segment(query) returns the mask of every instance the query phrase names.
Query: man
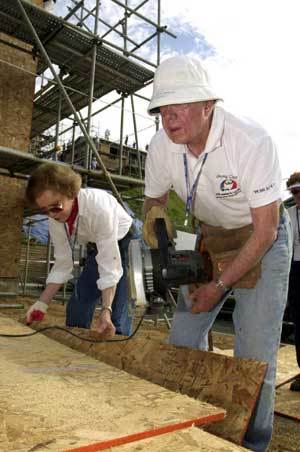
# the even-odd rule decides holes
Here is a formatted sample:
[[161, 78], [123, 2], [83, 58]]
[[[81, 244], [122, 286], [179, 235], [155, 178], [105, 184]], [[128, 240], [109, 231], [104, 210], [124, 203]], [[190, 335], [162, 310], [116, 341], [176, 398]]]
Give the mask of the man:
[[186, 204], [186, 222], [192, 213], [200, 222], [202, 235], [214, 265], [214, 278], [191, 293], [183, 287], [177, 306], [170, 335], [170, 343], [196, 348], [207, 349], [207, 334], [222, 306], [221, 297], [233, 286], [236, 302], [233, 318], [235, 329], [235, 356], [268, 362], [268, 370], [259, 399], [244, 439], [244, 446], [255, 451], [265, 451], [271, 438], [273, 421], [274, 390], [277, 352], [281, 334], [281, 326], [286, 300], [291, 252], [291, 230], [287, 215], [281, 205], [280, 192], [281, 176], [275, 144], [265, 130], [252, 121], [237, 118], [215, 104], [220, 98], [211, 87], [206, 73], [199, 60], [183, 56], [177, 56], [164, 61], [157, 69], [154, 80], [153, 93], [148, 110], [149, 114], [161, 114], [163, 128], [152, 139], [146, 161], [145, 192], [145, 240], [151, 241], [151, 227], [153, 223], [152, 209], [161, 210], [164, 217], [168, 198], [168, 192], [172, 188]]
[[[295, 343], [296, 357], [299, 368], [300, 368], [300, 277], [299, 279], [300, 271], [300, 215], [299, 211], [300, 207], [300, 172], [294, 172], [289, 178], [286, 184], [294, 199], [295, 205], [289, 208], [288, 210], [291, 220], [293, 232], [293, 256], [290, 273], [289, 282], [289, 292], [288, 297], [290, 314], [295, 326]], [[300, 375], [291, 383], [290, 388], [291, 391], [300, 391]]]
[[54, 9], [54, 5], [56, 2], [56, 0], [43, 0], [43, 3], [44, 9], [50, 13], [52, 13]]
[[66, 313], [66, 325], [72, 327], [90, 328], [95, 308], [101, 297], [102, 305], [96, 328], [98, 332], [107, 335], [119, 334], [130, 335], [132, 320], [128, 312], [128, 303], [126, 279], [126, 270], [127, 252], [131, 234], [130, 230], [132, 219], [115, 198], [104, 190], [87, 188], [81, 188], [81, 178], [67, 165], [56, 165], [44, 163], [33, 172], [29, 180], [26, 191], [26, 197], [29, 203], [37, 208], [49, 217], [49, 233], [54, 246], [55, 263], [48, 276], [45, 289], [41, 294], [38, 301], [33, 304], [27, 313], [27, 323], [30, 324], [34, 321], [41, 321], [46, 313], [50, 302], [64, 283], [71, 279], [74, 262], [74, 248], [76, 243], [88, 244], [88, 252], [86, 261], [67, 306]]

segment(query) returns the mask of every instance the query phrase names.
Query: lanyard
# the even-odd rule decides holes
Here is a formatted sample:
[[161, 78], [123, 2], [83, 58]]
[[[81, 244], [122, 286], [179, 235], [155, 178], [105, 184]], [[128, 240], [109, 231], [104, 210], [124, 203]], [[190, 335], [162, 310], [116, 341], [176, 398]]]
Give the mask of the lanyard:
[[187, 157], [186, 153], [184, 154], [183, 155], [184, 165], [185, 177], [187, 196], [186, 204], [185, 209], [185, 217], [184, 226], [187, 226], [189, 214], [191, 213], [196, 191], [199, 181], [203, 168], [204, 165], [207, 158], [207, 153], [205, 153], [201, 163], [201, 165], [196, 178], [191, 188], [190, 186], [190, 182], [188, 170], [188, 164]]
[[79, 224], [79, 216], [78, 216], [76, 224], [75, 231], [73, 231], [72, 235], [70, 235], [66, 223], [64, 223], [64, 227], [69, 244], [71, 249], [73, 265], [75, 261], [75, 252], [74, 250], [77, 239], [78, 228]]

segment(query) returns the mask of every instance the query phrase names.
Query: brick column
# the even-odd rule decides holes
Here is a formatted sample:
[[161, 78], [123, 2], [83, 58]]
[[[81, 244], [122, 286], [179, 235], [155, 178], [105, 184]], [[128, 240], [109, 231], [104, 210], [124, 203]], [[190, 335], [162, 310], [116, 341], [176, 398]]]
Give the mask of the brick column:
[[[31, 126], [35, 77], [24, 71], [35, 72], [36, 64], [31, 55], [14, 48], [1, 42], [0, 47], [0, 145], [26, 152], [28, 149]], [[18, 284], [21, 235], [21, 229], [23, 218], [23, 210], [24, 182], [0, 175], [0, 295], [4, 293], [12, 295], [17, 293]], [[25, 48], [24, 44], [6, 35], [0, 33], [1, 40], [17, 44]], [[41, 6], [43, 0], [36, 0], [31, 3]]]

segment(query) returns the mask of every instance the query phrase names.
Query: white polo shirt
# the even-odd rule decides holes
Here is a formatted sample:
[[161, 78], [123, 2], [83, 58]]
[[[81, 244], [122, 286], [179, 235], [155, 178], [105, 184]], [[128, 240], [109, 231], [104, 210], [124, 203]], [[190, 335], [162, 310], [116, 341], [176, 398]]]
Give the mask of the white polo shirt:
[[266, 205], [281, 198], [281, 174], [276, 147], [269, 135], [261, 126], [251, 120], [238, 118], [216, 105], [210, 131], [204, 152], [199, 158], [192, 155], [188, 150], [186, 145], [174, 144], [162, 128], [152, 139], [147, 156], [145, 174], [145, 196], [155, 198], [162, 196], [172, 188], [185, 203], [187, 199], [187, 190], [183, 155], [186, 153], [189, 178], [191, 187], [197, 176], [205, 153], [207, 157], [203, 166], [197, 187], [193, 209], [194, 216], [208, 225], [220, 226], [228, 229], [242, 227], [252, 222], [250, 209]]
[[65, 229], [65, 225], [53, 219], [49, 218], [49, 231], [54, 247], [55, 263], [48, 276], [46, 283], [64, 283], [72, 278], [73, 263], [72, 252], [73, 242], [76, 237], [78, 244], [83, 244], [89, 242], [95, 243], [98, 251], [96, 258], [100, 277], [97, 282], [98, 287], [101, 291], [106, 288], [115, 286], [122, 276], [123, 272], [121, 259], [118, 244], [118, 240], [122, 239], [128, 232], [132, 223], [132, 219], [115, 198], [104, 190], [86, 188], [88, 189], [81, 189], [78, 195], [78, 215], [74, 227], [73, 237], [69, 240]]

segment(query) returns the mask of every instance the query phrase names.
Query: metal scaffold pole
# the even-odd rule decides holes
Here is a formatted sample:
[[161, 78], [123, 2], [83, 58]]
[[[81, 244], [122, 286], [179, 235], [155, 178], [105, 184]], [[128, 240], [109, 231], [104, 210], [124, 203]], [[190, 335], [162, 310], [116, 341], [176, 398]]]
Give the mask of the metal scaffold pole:
[[121, 109], [120, 131], [120, 146], [119, 165], [119, 174], [122, 175], [123, 167], [123, 139], [124, 121], [124, 106], [125, 100], [124, 96], [122, 96]]
[[139, 177], [142, 178], [141, 158], [140, 153], [139, 146], [137, 129], [135, 113], [135, 109], [133, 96], [131, 95], [131, 102], [133, 121], [134, 129], [134, 133], [135, 137], [136, 147], [138, 162], [138, 167]]
[[[158, 0], [157, 6], [158, 4], [157, 15], [158, 30], [157, 37], [157, 67], [160, 63], [160, 50], [161, 36], [160, 31], [161, 13], [161, 5], [160, 0]], [[159, 118], [159, 114], [155, 116], [155, 121], [156, 131], [160, 130], [159, 129], [160, 122]]]
[[[90, 76], [89, 102], [88, 107], [87, 128], [87, 132], [90, 136], [91, 124], [91, 119], [92, 109], [94, 94], [94, 83], [95, 79], [96, 59], [97, 55], [98, 37], [98, 26], [99, 14], [100, 0], [96, 0], [96, 5], [94, 21], [94, 30], [95, 40], [92, 53], [91, 78]], [[91, 167], [91, 150], [88, 142], [87, 144], [86, 149], [85, 164], [85, 168], [90, 169]]]

